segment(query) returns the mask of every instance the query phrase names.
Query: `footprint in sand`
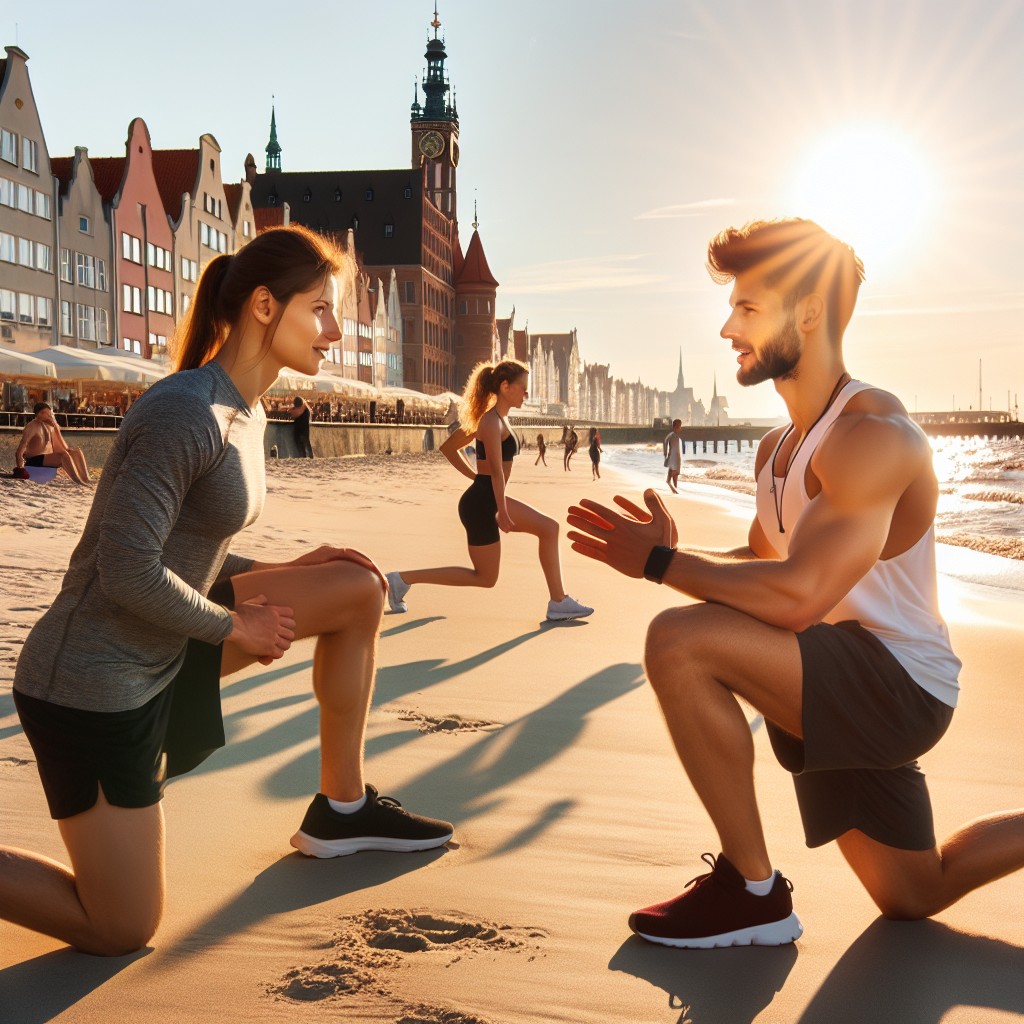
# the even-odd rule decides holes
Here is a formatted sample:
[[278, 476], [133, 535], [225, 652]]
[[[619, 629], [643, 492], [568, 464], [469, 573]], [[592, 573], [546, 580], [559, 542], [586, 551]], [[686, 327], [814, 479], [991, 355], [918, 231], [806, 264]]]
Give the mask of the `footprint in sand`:
[[396, 709], [394, 712], [400, 720], [413, 722], [417, 723], [418, 731], [422, 733], [443, 733], [486, 732], [497, 731], [503, 727], [500, 723], [484, 720], [477, 720], [467, 719], [455, 714], [437, 717], [406, 709]]
[[[480, 921], [457, 912], [436, 913], [403, 909], [382, 909], [368, 911], [340, 919], [344, 928], [331, 941], [332, 955], [318, 964], [290, 969], [277, 983], [267, 986], [266, 991], [270, 996], [296, 1001], [321, 1001], [359, 994], [386, 997], [393, 995], [386, 984], [393, 979], [387, 976], [406, 964], [408, 956], [423, 953], [446, 956], [448, 967], [477, 955], [495, 951], [530, 952], [531, 961], [540, 949], [537, 940], [547, 938], [547, 932], [541, 929]], [[488, 1024], [484, 1020], [454, 1011], [419, 1005], [405, 1006], [408, 1024]]]
[[401, 1017], [396, 1020], [396, 1024], [492, 1024], [488, 1019], [452, 1010], [446, 1010], [438, 1007], [422, 1004], [405, 1008]]

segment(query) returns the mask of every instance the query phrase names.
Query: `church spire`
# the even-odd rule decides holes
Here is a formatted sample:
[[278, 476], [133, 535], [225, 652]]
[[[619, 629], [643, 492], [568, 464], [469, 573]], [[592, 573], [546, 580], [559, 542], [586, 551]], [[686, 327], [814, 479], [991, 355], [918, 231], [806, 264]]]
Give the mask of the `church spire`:
[[420, 112], [413, 108], [413, 120], [448, 121], [457, 125], [458, 118], [453, 102], [449, 102], [450, 85], [445, 68], [446, 53], [444, 39], [438, 34], [441, 25], [435, 1], [434, 17], [430, 25], [433, 30], [433, 36], [427, 40], [425, 56], [427, 63], [426, 73], [422, 83], [424, 94], [424, 102]]
[[281, 147], [278, 142], [277, 136], [275, 107], [272, 99], [272, 114], [270, 126], [270, 136], [268, 144], [265, 148], [266, 156], [266, 171], [281, 170]]
[[679, 356], [679, 364], [677, 380], [677, 389], [682, 390], [684, 387], [684, 382], [682, 360], [682, 350], [680, 345]]

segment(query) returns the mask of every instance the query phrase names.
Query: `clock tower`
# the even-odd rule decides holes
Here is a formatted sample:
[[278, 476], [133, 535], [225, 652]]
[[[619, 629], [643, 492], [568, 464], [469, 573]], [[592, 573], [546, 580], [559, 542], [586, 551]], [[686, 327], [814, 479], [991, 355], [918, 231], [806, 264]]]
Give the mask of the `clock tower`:
[[414, 85], [414, 102], [411, 108], [412, 162], [414, 168], [424, 167], [424, 187], [426, 193], [437, 208], [452, 220], [456, 220], [456, 170], [459, 160], [459, 128], [457, 111], [454, 100], [449, 102], [450, 85], [445, 68], [446, 53], [443, 39], [439, 37], [440, 22], [435, 2], [434, 18], [431, 24], [433, 35], [427, 42], [425, 56], [427, 67], [422, 83], [424, 103], [420, 106], [418, 88]]

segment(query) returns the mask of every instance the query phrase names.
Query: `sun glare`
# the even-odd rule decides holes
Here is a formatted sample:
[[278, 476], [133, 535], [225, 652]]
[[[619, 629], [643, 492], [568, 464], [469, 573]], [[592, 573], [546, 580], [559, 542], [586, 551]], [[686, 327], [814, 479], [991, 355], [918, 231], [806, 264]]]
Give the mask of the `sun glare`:
[[908, 248], [933, 200], [935, 189], [934, 174], [912, 144], [893, 131], [874, 125], [849, 127], [821, 139], [802, 155], [791, 195], [792, 212], [815, 220], [831, 233], [852, 245], [870, 270], [897, 258], [912, 256]]

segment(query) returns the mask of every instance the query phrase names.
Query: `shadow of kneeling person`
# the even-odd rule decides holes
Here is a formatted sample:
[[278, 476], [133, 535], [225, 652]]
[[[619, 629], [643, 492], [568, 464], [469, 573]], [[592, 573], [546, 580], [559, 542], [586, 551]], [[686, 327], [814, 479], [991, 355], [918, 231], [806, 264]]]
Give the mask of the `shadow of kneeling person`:
[[22, 1024], [45, 1024], [72, 1008], [121, 972], [152, 952], [150, 947], [122, 957], [101, 957], [84, 955], [68, 947], [38, 956], [0, 971], [0, 1021]]
[[750, 1024], [783, 987], [798, 957], [797, 947], [791, 943], [780, 946], [738, 947], [692, 950], [665, 947], [631, 936], [618, 949], [609, 963], [610, 969], [633, 975], [665, 990], [669, 997], [669, 1008], [680, 1013], [680, 1022], [689, 1017], [702, 1024]]
[[[870, 925], [842, 956], [809, 1003], [797, 1024], [834, 1024], [839, 1020], [897, 1021], [901, 1024], [939, 1024], [954, 1006], [983, 1007], [1018, 1014], [1024, 1013], [1024, 949], [999, 940], [960, 932], [934, 921], [900, 922], [880, 918]], [[957, 1019], [974, 1020], [969, 1014]]]

